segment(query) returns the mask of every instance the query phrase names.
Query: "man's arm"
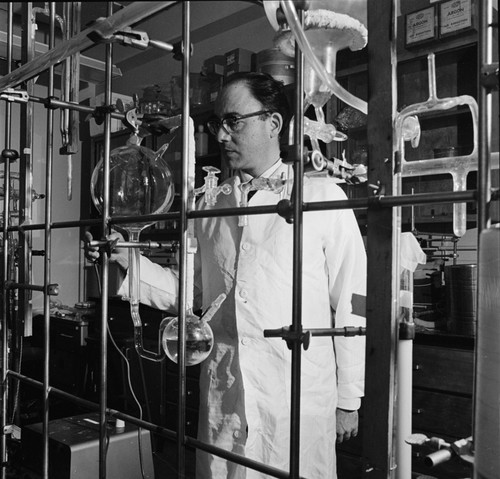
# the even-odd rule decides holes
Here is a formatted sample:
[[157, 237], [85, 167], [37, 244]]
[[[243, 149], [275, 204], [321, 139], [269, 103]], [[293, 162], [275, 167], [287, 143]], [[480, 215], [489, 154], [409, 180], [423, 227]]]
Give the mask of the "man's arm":
[[[139, 293], [141, 303], [173, 314], [177, 314], [178, 300], [178, 286], [179, 280], [177, 271], [172, 268], [165, 268], [140, 255], [140, 289]], [[128, 268], [129, 251], [125, 248], [115, 248], [110, 255], [109, 261], [119, 265], [123, 273], [123, 281], [118, 291], [118, 295], [127, 297], [129, 293]], [[90, 243], [93, 239], [90, 233], [86, 231], [84, 241], [85, 257], [90, 261], [95, 262], [99, 259], [100, 253], [98, 247], [91, 247]], [[114, 232], [107, 238], [110, 240], [123, 241], [122, 234]]]

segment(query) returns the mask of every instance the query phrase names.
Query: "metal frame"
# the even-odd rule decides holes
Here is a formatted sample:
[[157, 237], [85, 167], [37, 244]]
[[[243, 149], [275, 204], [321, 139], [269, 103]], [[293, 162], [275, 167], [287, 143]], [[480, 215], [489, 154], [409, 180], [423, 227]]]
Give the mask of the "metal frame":
[[[300, 284], [302, 253], [302, 216], [304, 212], [327, 209], [368, 208], [368, 278], [367, 321], [372, 327], [367, 328], [367, 363], [365, 408], [364, 475], [371, 478], [394, 477], [393, 438], [394, 381], [396, 364], [396, 313], [394, 304], [398, 241], [398, 206], [442, 202], [480, 201], [479, 230], [485, 229], [488, 221], [486, 205], [495, 197], [490, 193], [487, 130], [490, 118], [481, 116], [480, 142], [479, 185], [478, 191], [438, 193], [414, 195], [394, 195], [394, 158], [393, 121], [395, 113], [395, 71], [396, 9], [393, 0], [381, 0], [375, 5], [368, 1], [370, 92], [370, 111], [374, 112], [368, 119], [368, 138], [374, 163], [370, 171], [369, 183], [374, 186], [373, 195], [367, 198], [334, 202], [304, 203], [302, 197], [303, 147], [302, 122], [295, 122], [295, 166], [297, 182], [291, 214], [294, 219], [294, 279], [292, 331], [297, 333], [292, 345], [292, 410], [290, 456], [290, 472], [284, 472], [203, 443], [185, 435], [186, 378], [184, 341], [185, 329], [187, 230], [188, 221], [193, 218], [248, 214], [279, 213], [275, 206], [218, 210], [210, 212], [189, 211], [187, 191], [188, 179], [187, 165], [183, 165], [182, 178], [183, 186], [181, 212], [154, 216], [155, 220], [181, 218], [180, 316], [179, 409], [178, 433], [108, 408], [106, 390], [107, 345], [106, 332], [109, 265], [105, 257], [102, 267], [101, 392], [99, 406], [49, 386], [50, 334], [49, 297], [58, 290], [51, 282], [49, 253], [44, 259], [44, 286], [29, 285], [29, 241], [23, 241], [24, 263], [21, 283], [8, 283], [5, 270], [9, 231], [23, 234], [35, 230], [44, 230], [46, 252], [50, 253], [51, 229], [92, 224], [97, 222], [78, 220], [52, 224], [51, 217], [53, 107], [87, 111], [92, 109], [53, 99], [53, 69], [56, 64], [90, 46], [89, 34], [96, 33], [104, 37], [178, 2], [136, 2], [105, 19], [55, 48], [52, 42], [49, 51], [0, 79], [0, 93], [14, 87], [48, 69], [50, 77], [48, 99], [29, 98], [30, 102], [41, 102], [47, 106], [47, 147], [45, 224], [8, 226], [9, 161], [4, 161], [5, 194], [3, 232], [4, 257], [2, 317], [2, 399], [1, 424], [3, 431], [0, 445], [1, 463], [6, 464], [7, 401], [9, 392], [9, 378], [42, 388], [44, 400], [43, 438], [44, 478], [48, 478], [48, 415], [50, 396], [54, 395], [100, 411], [99, 478], [106, 479], [105, 427], [108, 416], [120, 418], [170, 439], [176, 439], [178, 446], [179, 477], [184, 477], [184, 454], [186, 446], [193, 446], [276, 477], [299, 477], [300, 360], [301, 356], [301, 293]], [[7, 292], [12, 289], [23, 291], [39, 290], [44, 292], [45, 320], [44, 379], [41, 383], [10, 369], [7, 339]], [[101, 223], [104, 232], [110, 225], [134, 221], [139, 218], [111, 218], [109, 214], [109, 169], [110, 119], [121, 115], [107, 113], [105, 122], [104, 165], [106, 189]], [[189, 55], [183, 54], [183, 157], [188, 158], [189, 84]], [[296, 57], [297, 74], [296, 117], [303, 117], [302, 82], [302, 55], [299, 50]], [[112, 45], [108, 43], [106, 51], [106, 104], [111, 103]], [[183, 1], [183, 45], [190, 45], [190, 1]], [[25, 193], [32, 190], [28, 180], [31, 151], [27, 151], [23, 168]], [[30, 138], [32, 125], [29, 111], [24, 122], [25, 134]], [[8, 101], [6, 128], [7, 148], [10, 141], [10, 110]], [[380, 270], [393, 279], [392, 283], [380, 282]], [[53, 42], [54, 5], [51, 9], [51, 38]], [[481, 106], [488, 102], [481, 88]], [[482, 61], [489, 64], [492, 60], [486, 55]], [[25, 194], [24, 200], [27, 205], [32, 199]], [[386, 26], [391, 26], [388, 43]], [[372, 437], [385, 438], [374, 442]], [[0, 477], [5, 478], [5, 466]]]

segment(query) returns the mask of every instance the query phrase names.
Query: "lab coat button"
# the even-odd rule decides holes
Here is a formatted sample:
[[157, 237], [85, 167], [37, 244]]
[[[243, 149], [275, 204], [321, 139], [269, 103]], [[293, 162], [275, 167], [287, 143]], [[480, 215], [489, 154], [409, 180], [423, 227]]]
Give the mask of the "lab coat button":
[[236, 440], [237, 439], [240, 437], [240, 431], [237, 430], [233, 432], [233, 436]]
[[241, 344], [243, 345], [247, 345], [249, 343], [249, 339], [247, 338], [242, 338], [241, 340]]
[[245, 290], [240, 290], [240, 293], [239, 294], [241, 298], [246, 299], [248, 295], [247, 291]]
[[243, 243], [242, 246], [241, 245], [243, 251], [248, 251], [250, 250], [250, 246], [249, 243]]

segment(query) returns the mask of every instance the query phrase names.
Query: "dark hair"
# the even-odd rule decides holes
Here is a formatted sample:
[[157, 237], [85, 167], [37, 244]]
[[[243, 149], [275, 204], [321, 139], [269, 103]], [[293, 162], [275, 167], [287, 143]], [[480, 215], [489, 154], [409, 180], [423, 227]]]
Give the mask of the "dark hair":
[[289, 102], [285, 91], [283, 82], [275, 79], [270, 75], [266, 73], [248, 72], [236, 72], [229, 76], [224, 83], [223, 87], [239, 82], [245, 83], [254, 97], [263, 105], [263, 109], [280, 113], [283, 118], [283, 125], [281, 135], [286, 130], [291, 117], [291, 111]]

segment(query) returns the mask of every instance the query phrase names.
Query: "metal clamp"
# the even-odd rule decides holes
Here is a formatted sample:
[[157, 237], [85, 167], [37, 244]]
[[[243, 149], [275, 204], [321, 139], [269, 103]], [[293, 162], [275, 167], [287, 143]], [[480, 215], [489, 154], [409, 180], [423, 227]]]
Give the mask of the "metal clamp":
[[3, 163], [7, 160], [11, 162], [15, 161], [19, 158], [19, 154], [16, 150], [12, 149], [5, 149], [1, 151], [1, 156]]
[[278, 215], [284, 218], [288, 224], [292, 224], [293, 222], [293, 207], [292, 202], [288, 199], [283, 199], [278, 202], [277, 207], [277, 211]]
[[42, 104], [48, 109], [55, 110], [59, 108], [60, 108], [60, 104], [59, 104], [53, 100], [59, 100], [54, 96], [49, 96], [43, 100]]
[[26, 91], [11, 89], [13, 88], [8, 88], [1, 93], [0, 94], [0, 98], [7, 101], [16, 102], [20, 102], [27, 103], [29, 100], [29, 96], [27, 92]]
[[499, 90], [499, 63], [494, 63], [492, 64], [484, 65], [481, 69], [481, 76], [480, 80], [481, 84], [488, 92], [495, 91]]
[[116, 112], [117, 110], [115, 105], [103, 105], [95, 108], [91, 115], [94, 118], [97, 125], [101, 125], [104, 121], [106, 117], [106, 114]]
[[285, 340], [289, 349], [292, 349], [292, 345], [296, 342], [300, 342], [303, 346], [306, 351], [308, 348], [310, 343], [311, 333], [310, 331], [294, 331], [287, 327], [283, 327], [283, 328], [271, 330], [264, 330], [264, 337], [280, 337]]
[[372, 191], [372, 195], [375, 196], [384, 196], [385, 194], [385, 186], [381, 184], [380, 180], [377, 180], [377, 184], [373, 184], [369, 183], [368, 186]]
[[57, 284], [49, 284], [47, 287], [47, 294], [50, 296], [55, 296], [59, 295], [59, 285]]
[[108, 257], [109, 258], [116, 247], [118, 243], [119, 239], [117, 237], [116, 239], [110, 240], [105, 240], [105, 242], [103, 248], [103, 249], [106, 253]]
[[173, 52], [176, 54], [179, 47], [162, 41], [154, 40], [150, 39], [147, 33], [142, 31], [133, 30], [129, 27], [126, 27], [121, 30], [109, 35], [103, 35], [101, 32], [93, 31], [87, 36], [96, 43], [110, 43], [114, 42], [119, 43], [125, 46], [131, 46], [143, 50], [149, 47], [154, 47], [169, 52]]

